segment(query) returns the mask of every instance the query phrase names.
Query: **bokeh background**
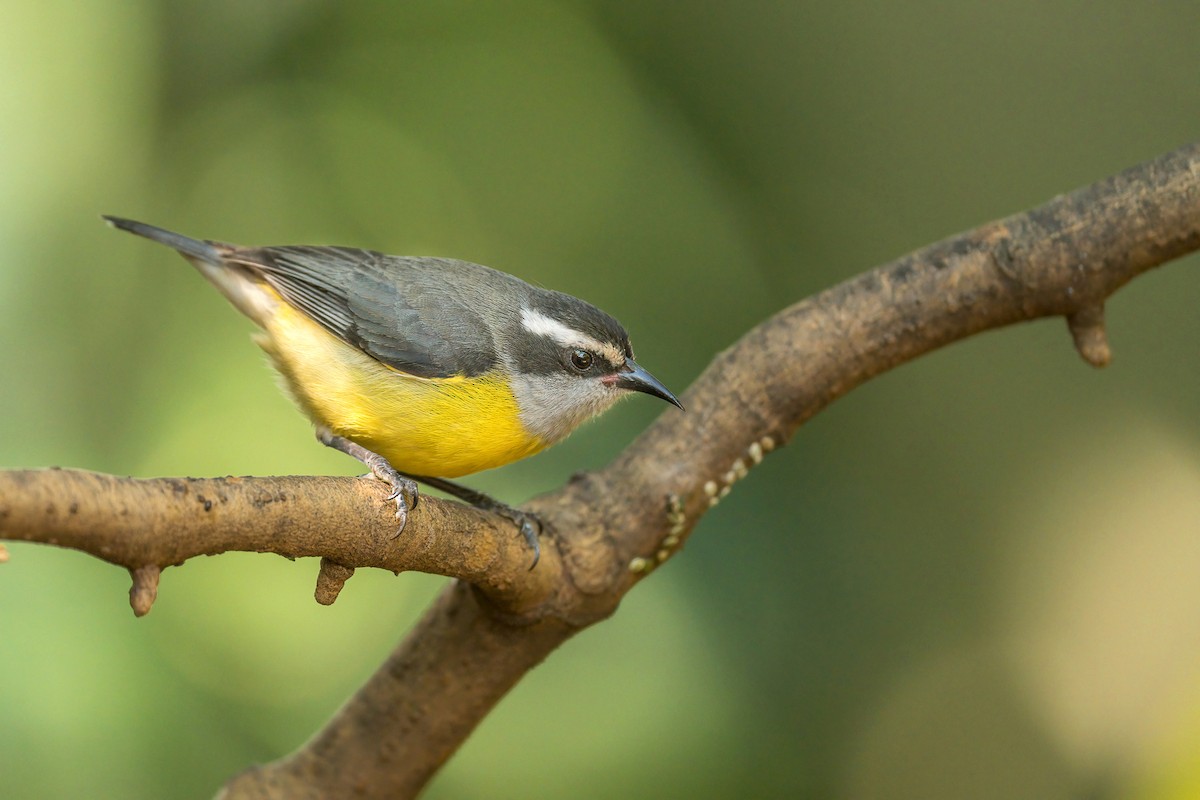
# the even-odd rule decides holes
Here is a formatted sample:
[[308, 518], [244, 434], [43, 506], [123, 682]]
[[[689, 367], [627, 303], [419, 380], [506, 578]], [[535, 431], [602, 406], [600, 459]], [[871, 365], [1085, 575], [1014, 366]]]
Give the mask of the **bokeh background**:
[[[172, 253], [101, 226], [98, 213], [129, 215], [204, 237], [256, 244], [338, 243], [475, 260], [590, 299], [627, 323], [643, 361], [670, 386], [684, 389], [719, 349], [778, 308], [912, 249], [1106, 176], [1200, 136], [1200, 5], [1185, 2], [831, 3], [542, 2], [386, 4], [4, 0], [0, 55], [0, 467], [71, 466], [139, 476], [359, 472], [352, 460], [323, 449], [276, 387], [243, 319]], [[572, 641], [517, 687], [430, 786], [427, 797], [1191, 798], [1200, 793], [1200, 274], [1192, 257], [1136, 280], [1108, 305], [1114, 364], [1100, 372], [1081, 363], [1060, 319], [988, 334], [928, 356], [862, 387], [807, 425], [702, 523], [683, 553], [629, 596], [617, 616]], [[385, 656], [442, 583], [437, 577], [360, 572], [330, 609], [311, 601], [316, 562], [231, 554], [168, 570], [152, 615], [132, 618], [124, 572], [74, 553], [16, 543], [0, 573], [0, 796], [176, 799], [208, 796], [230, 774], [298, 747]], [[475, 478], [472, 484], [516, 503], [609, 460], [664, 407], [635, 398], [544, 456]]]

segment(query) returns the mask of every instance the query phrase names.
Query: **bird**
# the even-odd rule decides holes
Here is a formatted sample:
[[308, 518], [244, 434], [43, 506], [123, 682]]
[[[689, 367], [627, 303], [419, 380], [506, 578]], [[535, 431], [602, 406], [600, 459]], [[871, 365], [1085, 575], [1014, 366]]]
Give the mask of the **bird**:
[[540, 556], [537, 517], [451, 480], [530, 456], [564, 439], [581, 424], [632, 393], [645, 393], [684, 409], [675, 394], [635, 361], [626, 329], [611, 315], [572, 295], [539, 287], [497, 269], [450, 258], [395, 256], [360, 248], [336, 246], [243, 246], [188, 237], [160, 227], [120, 217], [102, 215], [110, 226], [174, 248], [260, 329], [253, 336], [281, 377], [284, 389], [315, 426], [317, 440], [362, 462], [374, 476], [390, 486], [400, 533], [419, 498], [418, 482], [505, 517], [517, 526], [533, 553], [532, 570]]

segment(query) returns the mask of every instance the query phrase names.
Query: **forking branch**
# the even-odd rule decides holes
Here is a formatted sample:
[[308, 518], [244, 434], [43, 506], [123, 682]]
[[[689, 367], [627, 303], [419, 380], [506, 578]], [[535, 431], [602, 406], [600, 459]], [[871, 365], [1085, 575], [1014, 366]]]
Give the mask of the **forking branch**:
[[509, 522], [454, 504], [424, 499], [398, 539], [382, 487], [361, 479], [316, 478], [164, 479], [145, 481], [66, 470], [0, 472], [0, 536], [77, 548], [132, 571], [134, 611], [148, 611], [162, 569], [196, 555], [238, 550], [323, 557], [318, 599], [329, 603], [355, 566], [414, 569], [456, 577], [380, 669], [317, 735], [293, 755], [237, 776], [225, 787], [223, 797], [414, 796], [515, 682], [571, 635], [612, 613], [626, 592], [676, 551], [704, 514], [775, 447], [784, 443], [805, 420], [868, 379], [915, 357], [982, 331], [1040, 317], [1063, 316], [1082, 358], [1099, 367], [1111, 358], [1104, 327], [1104, 301], [1140, 273], [1200, 247], [1200, 145], [1193, 144], [1033, 209], [945, 240], [831, 288], [774, 315], [718, 356], [682, 398], [689, 412], [664, 414], [609, 466], [530, 502], [548, 531], [540, 565], [529, 572], [527, 553]]

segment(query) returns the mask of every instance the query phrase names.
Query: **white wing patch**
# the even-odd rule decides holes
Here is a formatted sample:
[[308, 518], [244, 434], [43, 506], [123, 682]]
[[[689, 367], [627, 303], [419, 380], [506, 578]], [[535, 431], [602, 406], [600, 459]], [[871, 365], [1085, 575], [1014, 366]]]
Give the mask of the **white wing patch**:
[[625, 363], [625, 357], [621, 350], [612, 344], [599, 341], [533, 309], [522, 307], [521, 318], [523, 327], [532, 334], [549, 338], [564, 347], [578, 347], [601, 355], [616, 367]]

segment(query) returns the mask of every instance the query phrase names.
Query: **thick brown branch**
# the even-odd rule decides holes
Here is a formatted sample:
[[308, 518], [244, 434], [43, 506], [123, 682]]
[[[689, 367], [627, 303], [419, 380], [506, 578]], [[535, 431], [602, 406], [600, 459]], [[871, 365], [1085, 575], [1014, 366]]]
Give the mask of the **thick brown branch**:
[[1067, 316], [1077, 347], [1088, 361], [1099, 366], [1111, 357], [1103, 331], [1103, 300], [1137, 275], [1200, 246], [1200, 145], [1194, 144], [1025, 212], [947, 239], [852, 279], [782, 311], [754, 329], [718, 357], [684, 396], [688, 415], [664, 415], [602, 473], [594, 477], [596, 495], [623, 498], [607, 510], [622, 517], [610, 530], [622, 557], [652, 556], [665, 532], [664, 497], [681, 497], [688, 528], [760, 458], [763, 445], [783, 444], [805, 420], [868, 379], [927, 352], [983, 331], [1042, 317]]
[[516, 626], [495, 617], [476, 601], [472, 588], [456, 582], [439, 597], [407, 639], [421, 646], [399, 648], [338, 714], [345, 723], [329, 729], [283, 761], [250, 770], [232, 781], [224, 797], [301, 798], [356, 797], [413, 797], [461, 743], [463, 728], [472, 729], [518, 680], [574, 632], [560, 620], [545, 618], [530, 625]]
[[[528, 574], [528, 550], [511, 525], [499, 518], [456, 503], [423, 496], [399, 536], [385, 485], [372, 479], [319, 477], [133, 479], [77, 470], [50, 470], [0, 471], [0, 536], [6, 539], [36, 541], [79, 550], [128, 569], [135, 578], [130, 600], [138, 615], [146, 613], [154, 599], [158, 571], [199, 555], [213, 555], [233, 550], [272, 553], [290, 558], [316, 556], [336, 565], [383, 568], [395, 572], [415, 570], [461, 578], [479, 587], [509, 608], [528, 611], [552, 594], [562, 566], [551, 552], [535, 575]], [[335, 595], [328, 570], [322, 570], [321, 596], [331, 603]], [[349, 572], [340, 572], [343, 583]]]
[[[192, 525], [152, 529], [143, 542], [116, 553], [107, 548], [129, 521], [98, 518], [105, 506], [134, 510], [143, 487], [85, 473], [67, 473], [78, 486], [30, 472], [0, 477], [0, 529], [6, 537], [48, 540], [44, 534], [132, 569], [177, 563], [190, 555], [236, 549], [325, 556], [333, 564], [322, 572], [321, 596], [331, 598], [355, 565], [424, 570], [463, 577], [481, 590], [457, 584], [447, 590], [381, 669], [312, 741], [289, 758], [241, 775], [226, 787], [226, 797], [413, 796], [519, 677], [575, 632], [613, 612], [626, 591], [679, 548], [702, 515], [803, 422], [862, 382], [919, 355], [982, 331], [1040, 317], [1066, 316], [1080, 353], [1098, 366], [1109, 359], [1101, 312], [1105, 299], [1134, 276], [1200, 246], [1200, 146], [1192, 145], [1035, 209], [948, 239], [799, 302], [758, 326], [715, 360], [684, 397], [690, 413], [667, 412], [607, 469], [578, 479], [531, 504], [554, 538], [536, 571], [527, 572], [511, 530], [484, 515], [447, 504], [424, 504], [410, 520], [411, 530], [398, 540], [389, 540], [381, 490], [367, 482], [332, 479], [233, 479], [204, 486], [205, 500], [220, 499], [217, 486], [243, 485], [247, 507], [220, 511], [224, 526], [205, 521], [194, 481], [172, 517]], [[171, 481], [145, 482], [158, 502], [174, 492]], [[42, 493], [19, 502], [21, 525], [11, 521], [14, 494], [31, 489]], [[287, 502], [256, 507], [250, 499], [285, 491]], [[151, 591], [150, 573], [135, 581], [135, 595]], [[98, 496], [98, 505], [69, 507]], [[380, 509], [362, 523], [364, 507]]]

